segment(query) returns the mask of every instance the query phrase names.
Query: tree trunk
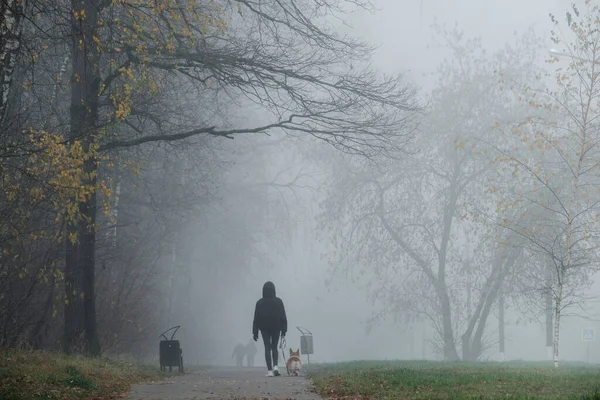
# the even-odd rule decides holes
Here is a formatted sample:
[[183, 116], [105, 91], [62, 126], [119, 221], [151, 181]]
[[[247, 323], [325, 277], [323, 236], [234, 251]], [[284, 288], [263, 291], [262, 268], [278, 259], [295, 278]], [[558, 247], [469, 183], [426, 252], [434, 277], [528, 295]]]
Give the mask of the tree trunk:
[[[66, 250], [65, 287], [66, 293], [64, 339], [64, 348], [66, 352], [81, 352], [92, 355], [98, 355], [100, 351], [97, 329], [95, 307], [95, 238], [97, 161], [93, 157], [86, 160], [83, 166], [84, 178], [82, 184], [91, 189], [91, 194], [80, 200], [79, 207], [79, 221], [68, 223], [67, 234], [76, 235], [76, 241], [66, 239]], [[98, 23], [98, 5], [96, 0], [85, 1], [71, 0], [71, 8], [75, 11], [85, 11], [85, 18], [77, 18], [78, 12], [72, 12], [71, 24], [72, 32], [71, 58], [72, 62], [70, 128], [70, 142], [80, 141], [84, 151], [88, 152], [93, 142], [98, 119], [98, 96], [100, 84], [99, 67], [99, 58], [94, 40]]]
[[167, 300], [167, 310], [166, 314], [167, 318], [166, 324], [171, 325], [171, 317], [173, 313], [174, 286], [176, 263], [177, 263], [176, 248], [175, 240], [175, 236], [172, 232], [171, 254], [171, 263], [168, 276], [168, 284], [167, 291], [168, 295]]
[[24, 8], [24, 1], [10, 0], [0, 2], [0, 26], [2, 26], [2, 35], [0, 35], [0, 128], [5, 128], [4, 123], [8, 112], [9, 104], [9, 96], [18, 57], [21, 50], [21, 40], [22, 24]]
[[412, 324], [411, 327], [409, 329], [410, 338], [409, 349], [409, 358], [410, 360], [414, 360], [415, 359], [414, 352], [414, 330]]
[[552, 298], [552, 294], [550, 290], [545, 294], [545, 304], [546, 310], [545, 314], [546, 334], [546, 339], [547, 359], [550, 360], [552, 359], [553, 347], [553, 313]]
[[466, 334], [463, 334], [461, 338], [462, 356], [462, 361], [466, 361], [471, 359], [470, 350], [471, 345], [470, 341], [470, 337]]
[[112, 218], [111, 225], [112, 223], [112, 229], [110, 230], [112, 237], [112, 247], [116, 249], [118, 242], [118, 231], [119, 209], [119, 204], [121, 193], [121, 172], [120, 168], [116, 162], [114, 169], [115, 168], [114, 178], [115, 186], [113, 201], [110, 211]]
[[[85, 317], [84, 324], [86, 336], [85, 336], [88, 354], [95, 356], [100, 355], [100, 347], [97, 326], [95, 300], [95, 257], [96, 235], [96, 215], [97, 209], [95, 189], [87, 202], [83, 203], [81, 209], [89, 222], [87, 226], [82, 227], [79, 234], [81, 238], [81, 258], [80, 262], [83, 270], [84, 308]], [[90, 176], [88, 184], [93, 187], [96, 188], [97, 161], [91, 158], [86, 164], [84, 168], [86, 172]]]
[[[471, 272], [470, 263], [468, 260], [464, 268], [466, 275], [467, 307], [467, 321], [473, 321], [472, 306], [472, 301], [471, 278]], [[461, 338], [462, 340], [462, 360], [471, 360], [470, 347], [471, 347], [470, 338], [472, 329], [467, 331], [468, 333], [463, 334]]]
[[459, 194], [457, 193], [458, 187], [458, 177], [460, 174], [460, 163], [457, 158], [454, 166], [454, 170], [451, 183], [449, 188], [450, 190], [448, 201], [444, 209], [442, 233], [438, 261], [437, 292], [441, 307], [442, 314], [443, 330], [444, 356], [445, 360], [452, 361], [456, 361], [460, 359], [454, 341], [454, 334], [452, 326], [452, 317], [447, 285], [445, 283], [445, 269], [446, 265], [448, 244], [450, 240], [451, 229]]
[[474, 361], [478, 358], [481, 347], [481, 343], [477, 343], [477, 334], [474, 340], [471, 339], [476, 327], [478, 332], [482, 322], [484, 327], [489, 312], [489, 308], [487, 308], [487, 313], [484, 311], [489, 301], [490, 296], [494, 296], [494, 286], [497, 279], [501, 279], [502, 275], [500, 271], [502, 268], [503, 262], [497, 254], [492, 263], [492, 270], [489, 277], [486, 280], [485, 285], [474, 312], [470, 317], [468, 321], [468, 325], [466, 330], [462, 336], [463, 360], [466, 361]]
[[466, 286], [467, 294], [467, 320], [470, 320], [472, 316], [472, 283], [470, 259], [466, 264], [465, 269], [467, 276], [467, 288]]
[[500, 361], [505, 361], [505, 318], [504, 314], [505, 312], [504, 297], [504, 293], [501, 287], [500, 289], [498, 305], [499, 309], [498, 320], [499, 326], [498, 324], [499, 334], [499, 349]]
[[494, 260], [493, 269], [485, 285], [484, 292], [476, 308], [472, 321], [470, 321], [468, 329], [464, 336], [470, 338], [474, 328], [475, 332], [473, 338], [470, 342], [470, 347], [468, 351], [469, 360], [473, 361], [477, 360], [482, 353], [483, 349], [483, 336], [486, 324], [493, 305], [498, 297], [501, 293], [502, 286], [508, 273], [514, 266], [521, 252], [518, 250], [512, 252], [508, 258], [504, 255], [499, 256]]
[[[91, 355], [99, 355], [100, 351], [96, 320], [95, 299], [95, 249], [96, 195], [94, 190], [90, 197], [79, 204], [79, 211], [84, 218], [77, 223], [68, 225], [67, 233], [77, 234], [77, 241], [73, 243], [67, 239], [66, 252], [65, 288], [67, 301], [65, 305], [65, 339], [64, 348], [67, 353], [78, 352]], [[85, 162], [84, 171], [91, 176], [85, 184], [95, 186], [96, 160], [92, 159]]]
[[422, 327], [423, 327], [422, 331], [421, 344], [421, 358], [422, 360], [426, 360], [426, 352], [427, 342], [426, 327], [425, 323], [422, 323]]
[[450, 304], [450, 300], [447, 293], [445, 285], [438, 289], [438, 295], [440, 299], [442, 312], [443, 334], [444, 355], [444, 359], [448, 361], [458, 361], [459, 358], [454, 341], [454, 336], [452, 326], [452, 320]]
[[451, 225], [457, 199], [453, 189], [449, 202], [444, 211], [444, 225], [442, 239], [439, 254], [437, 292], [440, 303], [442, 314], [442, 320], [444, 352], [444, 359], [450, 361], [457, 361], [459, 358], [454, 341], [454, 334], [452, 326], [452, 318], [450, 302], [447, 287], [445, 283], [445, 271], [447, 251], [450, 234]]
[[83, 352], [82, 343], [84, 336], [84, 322], [85, 316], [83, 304], [78, 294], [83, 292], [83, 273], [79, 261], [79, 244], [71, 242], [68, 238], [73, 235], [77, 235], [79, 230], [77, 226], [73, 224], [68, 224], [66, 231], [67, 235], [65, 261], [65, 296], [64, 319], [64, 341], [63, 345], [64, 351], [68, 354], [75, 352]]
[[552, 360], [553, 356], [553, 328], [552, 324], [553, 318], [553, 305], [551, 285], [552, 285], [551, 278], [550, 268], [549, 264], [547, 268], [546, 285], [546, 289], [544, 293], [545, 311], [546, 338], [546, 352], [547, 360]]
[[554, 367], [557, 368], [559, 367], [559, 334], [560, 326], [561, 308], [563, 289], [563, 285], [561, 281], [558, 282], [557, 294], [555, 302], [555, 314], [554, 329], [553, 352], [553, 357]]

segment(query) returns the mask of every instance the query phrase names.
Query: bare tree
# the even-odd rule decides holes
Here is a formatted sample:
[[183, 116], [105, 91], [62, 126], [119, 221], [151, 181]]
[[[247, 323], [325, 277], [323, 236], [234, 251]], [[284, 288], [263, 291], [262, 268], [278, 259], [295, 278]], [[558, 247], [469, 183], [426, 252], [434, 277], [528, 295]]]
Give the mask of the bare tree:
[[[121, 190], [120, 172], [107, 172], [102, 163], [114, 162], [120, 151], [151, 143], [183, 141], [192, 145], [196, 136], [234, 137], [239, 134], [254, 134], [278, 130], [290, 135], [316, 137], [345, 152], [372, 158], [397, 155], [413, 134], [418, 107], [415, 88], [404, 83], [401, 75], [383, 76], [369, 66], [373, 47], [327, 28], [326, 15], [340, 16], [355, 7], [372, 8], [368, 1], [333, 1], [328, 3], [232, 0], [183, 2], [178, 0], [121, 2], [61, 0], [40, 4], [7, 1], [2, 3], [2, 38], [0, 43], [2, 91], [0, 108], [3, 120], [8, 108], [24, 110], [20, 103], [27, 105], [27, 119], [20, 122], [19, 131], [26, 130], [32, 133], [2, 144], [2, 170], [5, 188], [21, 187], [25, 178], [44, 201], [44, 217], [53, 222], [50, 236], [64, 245], [64, 350], [96, 354], [101, 352], [96, 313], [96, 250], [106, 243], [96, 243], [101, 221], [111, 224], [110, 219], [97, 218], [110, 191]], [[264, 121], [231, 123], [221, 104], [244, 106], [255, 103], [265, 114]], [[14, 80], [16, 60], [22, 60], [31, 76]], [[116, 208], [112, 217], [119, 221], [124, 205], [114, 200], [106, 202]], [[173, 100], [177, 92], [185, 93], [186, 107]], [[9, 210], [14, 192], [5, 191], [5, 210]], [[22, 224], [23, 231], [36, 223], [29, 219]], [[17, 93], [12, 87], [25, 87]], [[114, 187], [108, 183], [114, 175]], [[32, 18], [39, 10], [40, 18]]]
[[[37, 112], [27, 121], [38, 142], [30, 143], [26, 140], [1, 150], [15, 158], [39, 154], [40, 161], [52, 150], [43, 144], [48, 136], [53, 146], [61, 146], [80, 168], [73, 176], [74, 184], [56, 195], [61, 198], [59, 213], [65, 226], [65, 316], [64, 344], [67, 351], [75, 350], [78, 341], [83, 352], [98, 354], [100, 350], [95, 313], [95, 260], [98, 200], [106, 186], [99, 165], [106, 154], [113, 156], [115, 150], [155, 142], [171, 142], [202, 135], [230, 137], [279, 129], [291, 134], [316, 136], [343, 151], [370, 157], [395, 154], [410, 138], [416, 106], [414, 89], [403, 83], [400, 76], [382, 77], [368, 65], [373, 49], [360, 41], [345, 37], [327, 28], [323, 17], [330, 14], [342, 15], [348, 9], [355, 7], [371, 8], [368, 1], [334, 1], [326, 4], [270, 1], [259, 4], [243, 0], [199, 1], [184, 4], [175, 0], [158, 5], [154, 2], [111, 2], [93, 0], [82, 3], [74, 0], [41, 5], [35, 9], [45, 11], [38, 22], [19, 6], [24, 2], [2, 2], [2, 40], [0, 44], [2, 89], [0, 109], [3, 120], [9, 105], [9, 93], [17, 59], [26, 52], [22, 43], [40, 42], [29, 54], [32, 59], [59, 60], [48, 72], [34, 66], [39, 74], [26, 85], [34, 89], [19, 95], [19, 101], [30, 99], [38, 88], [51, 88], [36, 100]], [[245, 125], [228, 124], [222, 116], [184, 121], [166, 112], [166, 103], [155, 99], [178, 84], [187, 91], [193, 90], [197, 98], [257, 103], [270, 114], [269, 122]]]
[[[357, 265], [361, 274], [376, 275], [379, 283], [375, 288], [376, 297], [385, 303], [390, 313], [421, 315], [429, 319], [440, 338], [444, 359], [459, 360], [458, 342], [462, 348], [462, 359], [475, 360], [485, 351], [485, 329], [489, 315], [507, 276], [515, 268], [520, 252], [513, 236], [499, 233], [497, 227], [480, 218], [490, 208], [495, 208], [489, 150], [482, 144], [497, 119], [513, 120], [518, 113], [506, 103], [494, 71], [497, 67], [507, 74], [521, 75], [529, 72], [535, 55], [532, 47], [535, 37], [530, 33], [517, 45], [488, 58], [477, 40], [463, 41], [461, 32], [454, 30], [440, 35], [453, 52], [454, 62], [444, 63], [440, 69], [440, 84], [433, 94], [432, 108], [415, 145], [415, 156], [380, 170], [351, 164], [339, 168], [341, 177], [331, 191], [323, 212], [324, 225], [332, 228], [340, 258], [333, 261], [342, 265]], [[457, 330], [463, 330], [461, 341], [457, 340]]]

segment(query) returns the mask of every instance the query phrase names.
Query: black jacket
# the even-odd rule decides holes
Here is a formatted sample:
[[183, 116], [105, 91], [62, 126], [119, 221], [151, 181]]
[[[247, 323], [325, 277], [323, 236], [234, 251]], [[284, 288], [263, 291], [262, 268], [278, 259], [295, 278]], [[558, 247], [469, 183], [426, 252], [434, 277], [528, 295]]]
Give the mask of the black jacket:
[[254, 314], [253, 327], [253, 335], [258, 335], [258, 331], [279, 332], [284, 335], [287, 333], [287, 320], [284, 305], [281, 299], [276, 296], [275, 287], [273, 283], [269, 281], [263, 285], [263, 297], [257, 301]]

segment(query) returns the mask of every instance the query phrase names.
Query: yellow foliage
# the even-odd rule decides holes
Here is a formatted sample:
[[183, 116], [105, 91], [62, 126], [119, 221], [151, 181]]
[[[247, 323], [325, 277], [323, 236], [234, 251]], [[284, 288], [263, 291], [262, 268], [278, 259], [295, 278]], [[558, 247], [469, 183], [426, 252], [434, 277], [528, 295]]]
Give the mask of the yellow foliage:
[[[170, 57], [183, 47], [188, 51], [197, 48], [208, 35], [213, 36], [222, 35], [228, 26], [232, 10], [223, 6], [217, 1], [200, 2], [193, 0], [182, 1], [170, 0], [113, 0], [112, 4], [123, 17], [111, 20], [110, 24], [99, 25], [98, 35], [93, 38], [99, 52], [111, 52], [110, 64], [113, 68], [117, 68], [118, 78], [112, 81], [110, 91], [110, 101], [115, 110], [107, 116], [117, 122], [125, 120], [131, 113], [134, 101], [138, 101], [140, 96], [154, 95], [162, 85], [163, 75], [156, 72], [149, 65], [153, 57], [166, 55]], [[114, 59], [115, 53], [121, 53], [123, 48], [135, 49], [136, 63], [127, 63], [120, 65], [121, 61]], [[118, 36], [115, 41], [102, 47], [98, 37], [102, 37], [104, 27], [108, 28]], [[108, 88], [102, 87], [99, 93], [104, 93]]]
[[[98, 96], [107, 96], [112, 108], [107, 117], [117, 124], [130, 117], [140, 99], [154, 95], [164, 86], [164, 74], [155, 72], [150, 63], [153, 57], [177, 53], [183, 45], [187, 50], [198, 48], [204, 38], [221, 34], [226, 30], [233, 11], [216, 1], [199, 2], [194, 0], [112, 0], [115, 14], [120, 16], [109, 21], [100, 19], [95, 27], [96, 32], [86, 39], [75, 38], [75, 43], [82, 49], [88, 47], [96, 50], [110, 67], [111, 73], [116, 73], [116, 79], [105, 81], [99, 89]], [[34, 217], [31, 213], [40, 204], [51, 208], [56, 226], [74, 225], [82, 222], [91, 223], [82, 212], [81, 205], [95, 195], [102, 195], [101, 202], [104, 214], [114, 221], [110, 211], [110, 199], [113, 195], [109, 182], [98, 179], [94, 163], [105, 162], [108, 168], [114, 167], [113, 160], [104, 159], [98, 153], [98, 138], [85, 137], [80, 140], [67, 141], [62, 135], [42, 130], [32, 130], [24, 133], [31, 151], [24, 161], [24, 166], [13, 174], [3, 174], [0, 184], [0, 194], [13, 210], [10, 234], [28, 241], [53, 240], [57, 243], [77, 243], [78, 237], [74, 232], [65, 236], [61, 229], [32, 231], [26, 229]], [[88, 17], [85, 9], [71, 9], [73, 20], [85, 21]], [[123, 63], [125, 51], [135, 51], [135, 63]], [[81, 81], [82, 77], [75, 75], [65, 83], [67, 87]], [[47, 282], [52, 269], [39, 274], [39, 279]], [[135, 173], [139, 174], [139, 166], [125, 162]], [[24, 86], [31, 89], [32, 81], [24, 81]], [[2, 249], [9, 256], [13, 256], [13, 251]], [[0, 167], [4, 166], [4, 160], [0, 160]], [[91, 112], [87, 104], [82, 104]]]
[[[60, 230], [50, 233], [45, 230], [29, 231], [24, 229], [32, 220], [31, 210], [36, 208], [39, 203], [46, 202], [54, 208], [56, 223], [64, 222], [74, 224], [88, 219], [80, 210], [80, 204], [87, 201], [97, 192], [108, 198], [113, 194], [110, 188], [103, 179], [96, 182], [97, 175], [96, 171], [86, 172], [84, 166], [99, 159], [97, 143], [83, 143], [79, 141], [65, 141], [62, 136], [43, 131], [30, 130], [29, 139], [32, 149], [25, 161], [24, 171], [30, 179], [23, 185], [22, 176], [14, 174], [3, 174], [0, 186], [0, 193], [7, 201], [14, 202], [11, 206], [11, 216], [14, 220], [12, 225], [15, 226], [13, 234], [15, 238], [21, 237], [31, 240], [54, 240], [62, 243], [62, 234]], [[78, 239], [76, 234], [72, 233], [66, 239], [75, 244]]]

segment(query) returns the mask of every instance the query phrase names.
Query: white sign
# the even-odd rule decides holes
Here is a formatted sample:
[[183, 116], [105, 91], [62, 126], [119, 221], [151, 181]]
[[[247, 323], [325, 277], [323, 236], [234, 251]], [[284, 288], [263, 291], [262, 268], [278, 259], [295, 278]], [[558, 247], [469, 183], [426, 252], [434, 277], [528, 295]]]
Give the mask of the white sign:
[[582, 331], [582, 341], [585, 342], [594, 342], [595, 340], [595, 328], [583, 328]]

